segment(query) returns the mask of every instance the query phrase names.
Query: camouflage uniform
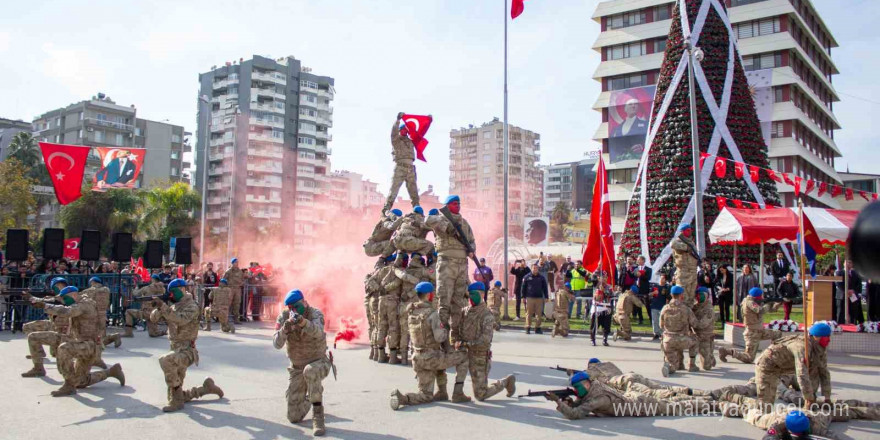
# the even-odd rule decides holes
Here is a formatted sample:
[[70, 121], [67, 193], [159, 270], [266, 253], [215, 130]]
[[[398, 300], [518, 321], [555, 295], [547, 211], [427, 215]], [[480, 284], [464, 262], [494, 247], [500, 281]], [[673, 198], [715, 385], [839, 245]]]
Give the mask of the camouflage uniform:
[[589, 363], [587, 370], [593, 380], [602, 382], [611, 387], [621, 392], [634, 391], [642, 394], [646, 394], [656, 398], [665, 399], [683, 395], [686, 396], [708, 396], [710, 393], [679, 386], [667, 386], [636, 373], [624, 373], [612, 362]]
[[692, 307], [694, 303], [695, 292], [697, 285], [697, 259], [693, 254], [695, 246], [691, 239], [682, 235], [679, 235], [672, 241], [671, 246], [673, 253], [673, 259], [676, 270], [673, 279], [673, 284], [684, 287], [684, 296], [683, 301], [687, 307]]
[[634, 392], [621, 392], [599, 381], [592, 381], [588, 394], [585, 398], [578, 398], [573, 400], [563, 399], [557, 402], [557, 410], [567, 418], [572, 420], [584, 418], [590, 415], [595, 415], [601, 417], [646, 417], [663, 416], [680, 414], [687, 410], [694, 412], [698, 410], [708, 411], [714, 408], [714, 404], [699, 398], [685, 399], [674, 401], [657, 399], [647, 395]]
[[[418, 382], [419, 392], [403, 394], [396, 390], [392, 393], [391, 403], [392, 409], [397, 409], [401, 405], [417, 405], [431, 402], [435, 400], [448, 400], [446, 388], [447, 381], [446, 369], [454, 366], [456, 371], [456, 380], [453, 400], [460, 402], [469, 400], [463, 393], [463, 384], [468, 372], [468, 356], [466, 352], [458, 350], [446, 353], [440, 344], [447, 342], [447, 333], [437, 311], [426, 301], [420, 301], [409, 306], [408, 311], [410, 335], [414, 350], [412, 362]], [[434, 395], [434, 385], [435, 379], [438, 387], [438, 392]]]
[[[776, 397], [786, 403], [797, 403], [800, 407], [802, 404], [802, 395], [797, 389], [797, 383], [795, 377], [791, 375], [784, 375], [779, 378], [779, 383], [777, 386]], [[749, 379], [745, 385], [730, 385], [713, 390], [709, 393], [716, 399], [723, 399], [726, 394], [728, 396], [739, 395], [752, 398], [758, 397], [755, 376]]]
[[[438, 254], [437, 273], [437, 295], [439, 299], [439, 311], [441, 321], [448, 324], [451, 331], [450, 337], [453, 342], [460, 340], [458, 333], [460, 327], [461, 311], [467, 305], [468, 267], [468, 253], [464, 245], [458, 240], [454, 226], [446, 217], [441, 214], [427, 216], [426, 225], [432, 228], [436, 239], [436, 246]], [[461, 215], [451, 214], [452, 219], [459, 225], [464, 235], [463, 239], [467, 242], [472, 250], [476, 249], [474, 236], [470, 225]]]
[[363, 245], [365, 254], [370, 257], [377, 257], [375, 256], [387, 257], [394, 253], [394, 247], [390, 241], [393, 234], [403, 221], [403, 217], [398, 217], [389, 212], [383, 216], [375, 226], [369, 238]]
[[[49, 346], [50, 354], [52, 357], [56, 357], [56, 351], [62, 340], [68, 333], [69, 319], [49, 316], [49, 319], [45, 320], [34, 321], [23, 324], [22, 329], [25, 335], [27, 335], [31, 358], [37, 355], [41, 358], [45, 358], [46, 354], [42, 346], [45, 345]], [[35, 336], [31, 337], [32, 333]]]
[[[694, 348], [699, 353], [701, 360], [702, 368], [708, 371], [715, 365], [714, 350], [714, 340], [715, 314], [710, 298], [707, 297], [704, 301], [695, 303], [693, 310], [696, 319], [694, 327], [695, 336], [697, 344]], [[693, 348], [690, 353], [690, 357], [696, 357]]]
[[386, 202], [382, 212], [389, 210], [392, 206], [397, 197], [401, 185], [405, 182], [407, 190], [413, 207], [419, 206], [419, 195], [417, 185], [417, 180], [416, 171], [414, 163], [415, 157], [415, 148], [411, 140], [406, 136], [401, 136], [399, 127], [400, 121], [398, 118], [392, 127], [391, 138], [393, 159], [395, 163], [394, 173]]
[[501, 314], [501, 308], [503, 304], [503, 298], [507, 290], [499, 287], [494, 287], [489, 290], [487, 298], [487, 305], [491, 311], [495, 319], [495, 324], [494, 328], [497, 332], [500, 330]]
[[242, 286], [244, 285], [244, 275], [241, 269], [239, 268], [230, 267], [224, 274], [223, 278], [227, 280], [227, 284], [232, 293], [230, 309], [234, 319], [234, 323], [240, 323], [241, 321]]
[[[125, 332], [122, 337], [133, 337], [132, 329], [136, 320], [145, 320], [147, 329], [149, 337], [157, 337], [162, 336], [167, 333], [159, 330], [157, 323], [152, 321], [150, 317], [153, 310], [153, 306], [151, 302], [141, 302], [141, 309], [128, 309], [125, 313]], [[135, 291], [134, 296], [153, 296], [165, 294], [165, 287], [161, 282], [157, 281]]]
[[[758, 405], [757, 400], [740, 395], [731, 395], [729, 400], [718, 404], [723, 410], [724, 417], [742, 417], [747, 423], [764, 430], [774, 428], [778, 435], [787, 432], [785, 421], [788, 411], [787, 409], [770, 409], [766, 411]], [[829, 428], [832, 418], [831, 414], [820, 411], [801, 410], [810, 420], [810, 434], [821, 436], [835, 436]]]
[[277, 350], [287, 346], [287, 355], [290, 361], [289, 374], [289, 386], [286, 392], [287, 404], [287, 418], [292, 423], [297, 423], [303, 420], [311, 408], [315, 408], [314, 419], [320, 417], [323, 424], [323, 408], [319, 410], [323, 401], [323, 389], [322, 380], [327, 377], [332, 367], [331, 362], [327, 355], [327, 346], [324, 328], [324, 315], [316, 308], [307, 306], [300, 325], [290, 324], [290, 310], [284, 310], [277, 318], [273, 344]]
[[631, 331], [632, 331], [630, 319], [634, 307], [641, 308], [645, 306], [631, 290], [625, 290], [619, 298], [618, 298], [616, 306], [615, 319], [620, 326], [619, 330], [615, 333], [615, 339], [631, 340]]
[[436, 282], [434, 271], [424, 266], [420, 259], [412, 259], [405, 270], [398, 268], [394, 268], [392, 273], [398, 278], [401, 284], [400, 291], [401, 295], [398, 310], [400, 341], [398, 345], [402, 363], [409, 365], [409, 346], [410, 338], [408, 324], [408, 319], [407, 306], [418, 301], [418, 298], [414, 290], [416, 284], [423, 281], [435, 284]]
[[182, 388], [188, 367], [194, 364], [198, 365], [199, 357], [196, 342], [198, 335], [200, 311], [198, 305], [190, 295], [184, 295], [182, 299], [170, 306], [164, 303], [151, 312], [150, 320], [156, 322], [160, 319], [165, 319], [167, 324], [171, 351], [159, 358], [159, 364], [163, 372], [168, 390], [168, 405], [162, 409], [167, 412], [178, 410], [182, 408], [184, 403], [201, 397], [207, 394], [216, 394], [221, 398], [224, 392], [215, 386], [212, 379], [207, 378], [201, 387], [194, 387], [188, 390]]
[[[806, 352], [804, 336], [797, 334], [776, 339], [755, 361], [755, 376], [759, 401], [763, 404], [774, 404], [776, 397], [777, 385], [782, 375], [794, 374], [798, 385], [805, 398], [812, 401], [816, 401], [816, 388], [821, 387], [823, 396], [829, 401], [831, 394], [830, 372], [827, 367], [827, 359], [826, 350], [810, 337], [809, 344], [809, 370], [806, 366], [805, 359]], [[818, 387], [813, 384], [818, 381]]]
[[428, 255], [433, 252], [434, 245], [426, 239], [427, 233], [432, 230], [425, 225], [425, 217], [417, 212], [413, 212], [404, 216], [401, 224], [396, 230], [391, 238], [391, 242], [395, 249], [407, 253], [412, 253], [417, 252], [423, 255]]
[[379, 328], [377, 337], [380, 351], [382, 358], [381, 362], [385, 362], [384, 353], [384, 348], [387, 344], [389, 351], [388, 359], [391, 363], [396, 364], [400, 362], [398, 355], [398, 350], [401, 337], [400, 336], [399, 306], [401, 302], [402, 286], [402, 282], [395, 274], [394, 270], [398, 269], [403, 270], [402, 265], [402, 259], [398, 257], [393, 266], [389, 266], [390, 270], [386, 272], [385, 276], [381, 281], [383, 292], [379, 299]]
[[567, 288], [563, 288], [557, 291], [554, 301], [554, 309], [553, 316], [555, 321], [551, 337], [559, 336], [568, 337], [570, 328], [569, 323], [568, 308], [573, 299], [571, 292]]
[[371, 283], [372, 275], [379, 271], [382, 268], [376, 268], [374, 271], [366, 275], [364, 281], [365, 296], [364, 299], [365, 314], [368, 322], [368, 337], [370, 344], [370, 352], [369, 359], [373, 360], [377, 358], [375, 339], [374, 335], [377, 327], [377, 323], [373, 311], [372, 305], [373, 299], [378, 297], [376, 286]]
[[206, 320], [206, 331], [211, 331], [211, 323], [213, 318], [217, 318], [220, 322], [222, 332], [228, 332], [235, 333], [235, 326], [229, 322], [229, 309], [233, 294], [229, 287], [214, 287], [209, 294], [209, 298], [212, 304], [204, 309], [204, 316]]
[[102, 286], [100, 287], [91, 287], [82, 291], [81, 295], [90, 297], [95, 301], [97, 309], [97, 327], [99, 336], [102, 338], [102, 344], [107, 345], [111, 342], [115, 342], [117, 347], [121, 344], [120, 334], [116, 333], [108, 335], [106, 331], [107, 325], [107, 312], [110, 308], [111, 294], [109, 288]]
[[746, 328], [744, 332], [745, 346], [745, 351], [739, 350], [723, 348], [719, 349], [719, 355], [725, 362], [727, 356], [731, 356], [744, 363], [750, 364], [754, 362], [761, 340], [775, 340], [782, 336], [782, 332], [765, 328], [763, 316], [767, 312], [775, 310], [781, 302], [775, 304], [771, 303], [762, 305], [757, 302], [750, 296], [746, 296], [741, 303], [741, 307], [744, 312], [744, 324]]
[[[692, 335], [692, 329], [696, 324], [696, 319], [692, 310], [683, 303], [681, 299], [674, 298], [671, 302], [663, 307], [660, 316], [660, 325], [663, 330], [661, 348], [664, 354], [664, 360], [668, 367], [669, 373], [684, 369], [684, 350], [691, 350], [696, 343], [695, 339]], [[691, 365], [695, 364], [692, 356]]]
[[478, 305], [465, 308], [463, 312], [461, 334], [463, 344], [467, 346], [468, 360], [468, 365], [473, 387], [474, 397], [479, 401], [485, 400], [506, 389], [508, 397], [512, 396], [515, 390], [515, 379], [513, 375], [509, 375], [501, 380], [497, 380], [489, 387], [488, 382], [488, 376], [491, 366], [491, 346], [495, 321], [494, 317], [485, 303], [481, 301]]

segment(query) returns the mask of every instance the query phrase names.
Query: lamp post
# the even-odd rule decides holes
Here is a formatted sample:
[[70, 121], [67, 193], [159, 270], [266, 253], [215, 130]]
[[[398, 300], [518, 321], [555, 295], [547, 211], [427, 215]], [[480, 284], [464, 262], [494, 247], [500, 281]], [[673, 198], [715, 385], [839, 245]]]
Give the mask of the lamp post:
[[210, 107], [210, 101], [207, 95], [200, 95], [199, 100], [204, 103], [205, 127], [203, 138], [203, 147], [201, 152], [204, 156], [202, 175], [201, 210], [201, 224], [200, 233], [199, 256], [199, 262], [200, 268], [205, 258], [205, 240], [206, 218], [207, 171], [209, 162], [208, 155], [210, 139], [210, 126], [211, 122]]
[[694, 192], [695, 222], [696, 246], [701, 258], [706, 255], [705, 240], [705, 229], [703, 213], [703, 194], [701, 178], [701, 171], [699, 166], [700, 160], [700, 146], [695, 84], [694, 75], [694, 63], [703, 60], [703, 53], [700, 49], [693, 46], [689, 39], [686, 44], [688, 56], [688, 75], [689, 89], [691, 132], [691, 139], [693, 166]]

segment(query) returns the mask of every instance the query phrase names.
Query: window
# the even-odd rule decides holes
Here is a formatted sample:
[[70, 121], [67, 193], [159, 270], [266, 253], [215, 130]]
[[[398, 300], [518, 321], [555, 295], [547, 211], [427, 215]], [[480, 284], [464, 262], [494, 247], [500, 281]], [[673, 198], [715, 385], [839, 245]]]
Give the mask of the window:
[[306, 88], [310, 88], [317, 89], [318, 87], [317, 83], [312, 81], [302, 80], [300, 82], [300, 86]]
[[61, 123], [62, 119], [59, 117], [57, 118], [56, 119], [55, 123], [57, 127], [61, 127]]
[[483, 134], [483, 138], [486, 139], [491, 139], [492, 137], [492, 132], [490, 131], [484, 131]]
[[784, 136], [784, 126], [783, 122], [773, 122], [772, 124], [771, 133], [771, 137], [774, 138], [779, 138]]
[[171, 159], [177, 160], [178, 158], [179, 160], [179, 151], [176, 151], [172, 150], [171, 153]]
[[654, 21], [658, 21], [663, 20], [670, 19], [669, 6], [667, 5], [662, 5], [654, 8]]
[[775, 87], [774, 90], [774, 102], [783, 102], [784, 100], [783, 88], [781, 87]]
[[83, 136], [83, 131], [84, 130], [80, 129], [78, 131], [78, 138], [80, 138], [80, 140]]
[[487, 177], [483, 179], [483, 185], [486, 186], [491, 185], [492, 179]]
[[757, 20], [741, 23], [734, 26], [734, 32], [738, 39], [742, 39], [773, 34], [781, 31], [780, 20], [777, 18], [770, 18], [772, 19]]
[[626, 75], [609, 78], [608, 87], [609, 90], [619, 90], [646, 85], [648, 81], [647, 74], [641, 73], [643, 74]]
[[121, 133], [117, 133], [115, 136], [115, 145], [119, 146], [123, 146], [124, 144], [123, 136]]
[[607, 25], [608, 29], [615, 29], [632, 26], [644, 23], [646, 22], [646, 14], [644, 10], [614, 15], [607, 19]]
[[99, 121], [105, 121], [107, 120], [107, 116], [105, 114], [99, 113], [96, 115], [96, 119]]
[[83, 112], [79, 112], [78, 114], [78, 118], [81, 122], [82, 121], [84, 117], [84, 113]]
[[483, 170], [484, 175], [485, 173], [489, 173], [490, 171], [490, 166], [485, 166], [484, 165]]
[[95, 141], [103, 143], [104, 141], [104, 131], [100, 130], [96, 130], [95, 133]]
[[177, 168], [172, 167], [171, 170], [171, 176], [178, 176], [179, 173]]
[[626, 215], [626, 209], [627, 201], [613, 201], [615, 202], [610, 202], [611, 216], [621, 217]]
[[230, 86], [228, 90], [228, 94], [231, 95], [238, 95], [239, 91], [239, 90], [238, 86]]
[[300, 108], [299, 114], [305, 116], [317, 117], [317, 111], [315, 110], [304, 108]]
[[307, 102], [316, 103], [317, 101], [316, 97], [311, 95], [304, 95], [305, 98]]
[[56, 143], [60, 143], [61, 141], [61, 135], [59, 134], [60, 135], [55, 135], [55, 141]]
[[661, 52], [665, 52], [666, 48], [666, 38], [662, 38], [654, 41], [654, 52], [657, 53]]
[[768, 53], [766, 54], [762, 54], [747, 56], [743, 57], [743, 67], [745, 71], [751, 71], [772, 68], [782, 66], [782, 55], [779, 53]]
[[613, 60], [629, 58], [644, 55], [646, 52], [646, 42], [642, 41], [643, 42], [637, 42], [613, 46], [608, 49], [609, 59]]
[[176, 134], [172, 134], [171, 139], [171, 141], [177, 143], [181, 142], [181, 136]]

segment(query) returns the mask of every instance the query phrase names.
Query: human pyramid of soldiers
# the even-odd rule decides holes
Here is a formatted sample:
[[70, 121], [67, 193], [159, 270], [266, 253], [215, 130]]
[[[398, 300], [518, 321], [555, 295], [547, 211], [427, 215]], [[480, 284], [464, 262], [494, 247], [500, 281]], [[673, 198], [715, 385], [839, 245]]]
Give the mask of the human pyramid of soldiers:
[[[426, 216], [419, 203], [414, 162], [414, 147], [398, 114], [391, 135], [395, 168], [390, 192], [381, 217], [363, 248], [368, 257], [378, 257], [374, 270], [365, 277], [365, 306], [369, 324], [370, 358], [380, 363], [412, 365], [418, 381], [418, 392], [391, 391], [389, 402], [392, 409], [448, 400], [446, 369], [455, 368], [452, 402], [469, 403], [463, 383], [470, 372], [474, 397], [480, 402], [505, 390], [508, 397], [515, 395], [516, 379], [512, 374], [489, 384], [493, 333], [500, 328], [501, 284], [497, 281], [490, 291], [482, 282], [468, 283], [468, 259], [476, 260], [473, 230], [460, 212], [462, 199], [454, 194], [447, 197], [442, 208], [430, 210]], [[710, 390], [665, 385], [635, 373], [625, 373], [613, 363], [590, 359], [583, 370], [557, 368], [568, 373], [568, 387], [558, 390], [530, 392], [525, 396], [544, 396], [565, 418], [678, 416], [718, 414], [740, 418], [767, 431], [767, 439], [833, 437], [829, 424], [854, 419], [880, 420], [880, 404], [856, 400], [833, 400], [826, 351], [833, 331], [825, 322], [811, 325], [807, 336], [764, 329], [763, 316], [773, 305], [764, 303], [761, 288], [753, 288], [743, 302], [746, 347], [743, 351], [719, 348], [719, 357], [726, 362], [728, 356], [755, 365], [755, 376], [746, 383]], [[158, 275], [134, 294], [143, 302], [141, 310], [127, 310], [124, 334], [106, 334], [106, 314], [111, 294], [98, 276], [90, 279], [88, 288], [81, 291], [60, 276], [49, 281], [54, 298], [29, 298], [33, 307], [42, 308], [50, 319], [25, 324], [32, 368], [23, 377], [46, 376], [44, 344], [57, 359], [58, 370], [65, 382], [51, 396], [66, 396], [111, 377], [126, 385], [121, 364], [108, 367], [101, 358], [104, 347], [112, 343], [118, 348], [122, 337], [131, 337], [135, 320], [145, 320], [149, 336], [164, 337], [157, 324], [165, 321], [171, 351], [158, 359], [168, 388], [168, 404], [161, 409], [166, 412], [181, 410], [186, 402], [211, 394], [223, 399], [224, 393], [209, 376], [199, 387], [182, 388], [187, 369], [199, 360], [196, 344], [202, 312], [181, 278], [164, 285]], [[291, 423], [300, 423], [311, 409], [313, 436], [326, 434], [322, 381], [337, 368], [328, 352], [322, 311], [309, 305], [303, 292], [294, 288], [284, 298], [285, 307], [276, 320], [273, 347], [286, 350], [290, 361], [286, 416]], [[672, 244], [676, 269], [671, 301], [660, 313], [664, 378], [684, 369], [684, 350], [689, 351], [689, 372], [699, 371], [695, 361], [699, 354], [704, 371], [714, 367], [714, 314], [705, 289], [696, 288], [697, 255], [687, 226], [682, 226]], [[241, 274], [235, 258], [204, 312], [207, 332], [212, 318], [218, 318], [224, 331], [235, 332], [229, 320], [230, 307], [237, 315], [241, 298]], [[407, 215], [391, 206], [404, 182], [414, 207]], [[771, 345], [758, 356], [760, 341], [771, 340]], [[433, 233], [436, 243], [427, 240], [428, 231]], [[816, 401], [820, 387], [824, 402]]]

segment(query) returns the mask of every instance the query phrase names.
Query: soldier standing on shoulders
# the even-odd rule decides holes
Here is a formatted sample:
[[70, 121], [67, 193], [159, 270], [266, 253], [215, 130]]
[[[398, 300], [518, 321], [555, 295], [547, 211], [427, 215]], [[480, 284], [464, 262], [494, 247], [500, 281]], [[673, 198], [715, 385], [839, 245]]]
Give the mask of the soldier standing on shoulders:
[[213, 288], [209, 294], [209, 298], [211, 302], [210, 306], [205, 308], [204, 313], [206, 324], [205, 331], [211, 331], [211, 323], [213, 318], [217, 318], [221, 325], [221, 331], [226, 332], [235, 333], [235, 326], [229, 322], [229, 309], [232, 296], [231, 290], [227, 287], [228, 281], [224, 278], [219, 281], [219, 287]]
[[371, 235], [363, 245], [365, 253], [368, 257], [373, 257], [380, 256], [384, 258], [394, 253], [394, 247], [391, 241], [392, 236], [403, 221], [403, 214], [401, 210], [397, 209], [393, 209], [382, 214], [384, 215], [375, 226]]
[[[467, 348], [468, 358], [468, 366], [473, 386], [474, 396], [478, 401], [482, 401], [506, 389], [508, 398], [515, 394], [515, 376], [509, 375], [500, 380], [496, 381], [489, 387], [488, 382], [488, 376], [491, 366], [491, 345], [495, 321], [494, 317], [483, 300], [483, 295], [486, 290], [485, 285], [481, 282], [475, 282], [468, 287], [470, 306], [463, 311], [461, 334], [463, 339], [457, 345]], [[455, 389], [458, 390], [458, 382]]]
[[416, 171], [414, 163], [415, 159], [415, 147], [413, 143], [407, 135], [407, 129], [405, 124], [401, 123], [404, 113], [399, 112], [391, 131], [392, 155], [395, 165], [393, 176], [388, 196], [383, 211], [384, 212], [390, 209], [396, 199], [402, 184], [406, 182], [406, 188], [410, 198], [413, 207], [419, 206], [419, 195], [418, 191]]
[[431, 230], [425, 223], [424, 212], [422, 206], [416, 206], [411, 213], [405, 216], [399, 226], [394, 232], [391, 241], [392, 246], [396, 249], [398, 253], [418, 253], [422, 255], [427, 255], [433, 251], [435, 245], [426, 239], [427, 235]]
[[673, 240], [671, 245], [675, 267], [675, 273], [673, 277], [673, 284], [680, 286], [684, 289], [684, 295], [683, 302], [689, 308], [693, 306], [694, 300], [695, 290], [697, 286], [697, 265], [700, 258], [693, 241], [691, 238], [691, 226], [686, 224], [681, 226], [677, 229], [678, 234]]
[[[663, 337], [661, 343], [661, 349], [664, 355], [664, 364], [662, 368], [663, 377], [667, 377], [676, 371], [684, 369], [684, 349], [692, 352], [692, 348], [696, 343], [692, 330], [696, 323], [696, 319], [692, 310], [684, 304], [683, 299], [684, 289], [680, 286], [671, 287], [672, 301], [663, 308], [660, 315], [660, 325], [663, 331]], [[697, 371], [694, 354], [690, 359], [689, 371]]]

